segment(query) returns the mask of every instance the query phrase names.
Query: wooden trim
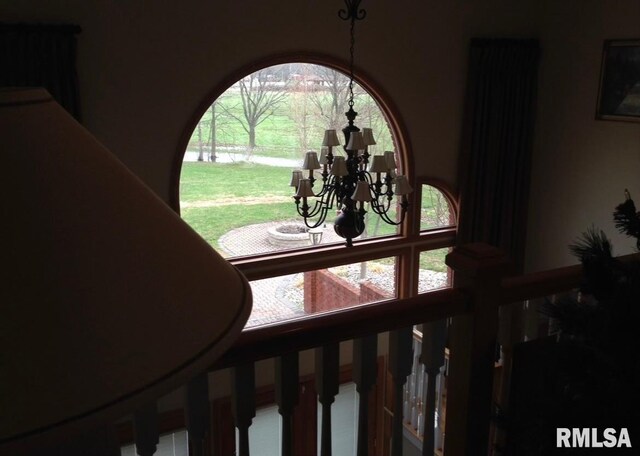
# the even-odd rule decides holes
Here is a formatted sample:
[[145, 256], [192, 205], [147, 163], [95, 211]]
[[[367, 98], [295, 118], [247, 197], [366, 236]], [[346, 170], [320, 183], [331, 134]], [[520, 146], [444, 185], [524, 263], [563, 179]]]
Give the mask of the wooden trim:
[[[326, 54], [304, 51], [289, 52], [274, 54], [239, 67], [233, 70], [204, 96], [193, 114], [184, 124], [181, 135], [176, 146], [170, 180], [169, 204], [176, 212], [180, 214], [179, 195], [179, 184], [183, 157], [191, 135], [199, 121], [211, 104], [215, 100], [236, 81], [256, 71], [274, 65], [297, 62], [328, 66], [348, 76], [349, 72], [348, 62], [340, 58]], [[394, 143], [399, 150], [402, 159], [401, 168], [408, 178], [410, 183], [414, 182], [414, 171], [413, 154], [409, 136], [399, 111], [392, 100], [367, 72], [360, 68], [356, 68], [354, 80], [360, 85], [374, 98], [381, 110], [392, 132]]]
[[423, 251], [453, 246], [455, 242], [456, 227], [434, 230], [427, 233], [406, 238], [396, 236], [356, 241], [353, 247], [346, 249], [341, 243], [312, 249], [307, 248], [250, 257], [241, 257], [229, 261], [242, 272], [248, 280], [258, 280], [271, 277], [326, 268], [339, 265], [372, 260], [392, 256], [398, 256], [398, 249], [415, 248]]
[[[582, 278], [582, 265], [574, 265], [565, 267], [511, 277], [507, 277], [502, 280], [501, 285], [502, 294], [501, 304], [507, 304], [520, 301], [542, 297], [558, 293], [565, 292], [578, 287]], [[640, 261], [640, 253], [636, 253], [617, 257], [618, 260], [624, 263], [635, 262]]]
[[461, 291], [449, 288], [435, 291], [404, 299], [393, 299], [371, 304], [366, 304], [275, 324], [246, 329], [233, 346], [212, 366], [213, 370], [234, 365], [273, 357], [284, 353], [308, 349], [332, 342], [352, 339], [370, 334], [406, 327], [418, 322], [424, 323], [467, 313], [471, 311], [468, 295]]

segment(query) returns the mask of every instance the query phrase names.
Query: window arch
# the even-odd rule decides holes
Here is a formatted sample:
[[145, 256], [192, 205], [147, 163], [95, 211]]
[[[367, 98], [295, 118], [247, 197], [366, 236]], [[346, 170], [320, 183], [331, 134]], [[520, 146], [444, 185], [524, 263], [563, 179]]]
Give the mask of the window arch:
[[[303, 247], [311, 243], [308, 229], [301, 223], [293, 206], [292, 189], [288, 187], [291, 170], [301, 167], [305, 152], [311, 150], [319, 151], [325, 128], [340, 130], [346, 123], [344, 112], [348, 111], [349, 78], [334, 68], [322, 65], [295, 62], [269, 66], [250, 73], [234, 82], [215, 99], [197, 122], [185, 151], [180, 179], [180, 207], [183, 218], [226, 258], [248, 256]], [[396, 141], [385, 116], [375, 99], [357, 82], [354, 86], [355, 101], [358, 111], [357, 126], [372, 128], [377, 134], [376, 143], [369, 152], [373, 154], [395, 149]], [[373, 218], [362, 238], [373, 238], [397, 233], [397, 227], [386, 225]], [[323, 229], [317, 229], [323, 236], [314, 238], [325, 244], [343, 242], [332, 229], [330, 217]]]
[[[305, 151], [319, 149], [324, 128], [343, 128], [348, 79], [340, 65], [314, 58], [303, 61], [278, 60], [243, 71], [206, 100], [181, 145], [174, 180], [176, 190], [173, 204], [185, 220], [217, 250], [245, 273], [253, 286], [254, 310], [248, 326], [307, 316], [318, 312], [395, 297], [405, 297], [417, 293], [423, 252], [453, 245], [455, 222], [424, 228], [420, 222], [422, 210], [412, 212], [400, 231], [371, 217], [366, 234], [348, 250], [329, 226], [323, 230], [322, 243], [311, 247], [310, 234], [301, 230], [289, 183], [292, 169], [300, 166]], [[386, 98], [368, 82], [355, 85], [355, 109], [360, 112], [355, 125], [375, 129], [378, 154], [388, 150], [402, 151], [397, 160], [415, 190], [412, 206], [417, 209], [423, 204], [425, 190], [411, 177], [411, 154], [398, 117]], [[429, 193], [431, 198], [441, 199], [440, 210], [449, 211], [449, 220], [454, 221], [451, 202], [437, 191]]]

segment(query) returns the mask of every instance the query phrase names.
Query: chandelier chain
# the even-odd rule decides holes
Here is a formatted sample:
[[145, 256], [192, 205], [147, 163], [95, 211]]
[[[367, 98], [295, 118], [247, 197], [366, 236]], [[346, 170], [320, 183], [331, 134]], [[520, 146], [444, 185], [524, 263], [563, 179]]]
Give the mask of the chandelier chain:
[[354, 62], [355, 40], [355, 18], [353, 15], [351, 19], [350, 32], [350, 72], [349, 91], [349, 95], [350, 93], [348, 104], [351, 109], [354, 105], [354, 95], [353, 91], [354, 73]]
[[[335, 209], [338, 213], [333, 226], [337, 235], [345, 239], [348, 247], [353, 245], [352, 240], [365, 232], [365, 217], [368, 210], [377, 215], [386, 223], [392, 225], [399, 225], [403, 223], [409, 204], [407, 196], [412, 190], [405, 176], [396, 174], [397, 166], [392, 151], [385, 151], [383, 155], [374, 155], [372, 163], [368, 163], [370, 155], [368, 147], [376, 144], [371, 128], [361, 130], [353, 123], [358, 113], [353, 109], [354, 100], [355, 21], [365, 19], [366, 11], [358, 8], [362, 0], [344, 0], [347, 9], [338, 10], [338, 15], [341, 19], [350, 21], [350, 32], [348, 102], [349, 109], [345, 113], [348, 123], [342, 130], [345, 138], [343, 149], [346, 155], [334, 155], [332, 149], [341, 145], [335, 129], [325, 130], [322, 153], [319, 160], [316, 151], [310, 151], [306, 153], [302, 171], [298, 170], [294, 171], [290, 185], [295, 188], [294, 198], [297, 212], [304, 220], [305, 225], [311, 229], [323, 225], [329, 212]], [[312, 189], [319, 169], [322, 180], [320, 191]], [[397, 202], [398, 211], [393, 211], [392, 200]], [[312, 241], [314, 245], [320, 242], [314, 237]], [[308, 177], [303, 177], [303, 171], [308, 172]], [[316, 199], [312, 203], [309, 198]]]
[[350, 29], [350, 70], [349, 93], [349, 99], [348, 104], [351, 109], [354, 104], [353, 81], [354, 83], [354, 60], [355, 38], [355, 20], [363, 20], [366, 16], [366, 10], [358, 8], [362, 0], [345, 0], [346, 9], [339, 10], [338, 15], [342, 20], [351, 20]]

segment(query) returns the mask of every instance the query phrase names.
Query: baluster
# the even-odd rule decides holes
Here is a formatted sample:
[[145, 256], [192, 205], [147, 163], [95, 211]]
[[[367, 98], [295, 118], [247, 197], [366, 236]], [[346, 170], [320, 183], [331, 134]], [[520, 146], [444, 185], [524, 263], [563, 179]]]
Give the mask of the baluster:
[[276, 384], [275, 393], [278, 410], [282, 417], [282, 456], [293, 456], [293, 415], [294, 407], [298, 404], [299, 396], [299, 377], [298, 352], [292, 352], [275, 359], [275, 380]]
[[315, 354], [315, 377], [317, 393], [322, 407], [321, 441], [320, 456], [331, 456], [332, 452], [331, 421], [331, 405], [339, 391], [339, 343], [334, 343], [316, 349]]
[[489, 437], [496, 344], [498, 328], [498, 311], [501, 281], [509, 267], [508, 261], [502, 250], [480, 243], [456, 247], [446, 258], [446, 262], [455, 272], [455, 286], [467, 288], [472, 296], [473, 313], [454, 317], [450, 329], [450, 355], [447, 394], [445, 454], [487, 454], [489, 447]]
[[366, 456], [368, 453], [368, 446], [369, 442], [368, 433], [368, 416], [369, 394], [376, 382], [376, 378], [377, 366], [376, 362], [377, 354], [377, 334], [354, 340], [353, 345], [353, 379], [359, 394], [358, 427], [357, 446], [357, 456]]
[[444, 433], [445, 411], [445, 390], [448, 362], [447, 364], [446, 353], [444, 364], [441, 368], [437, 378], [436, 394], [437, 396], [436, 402], [437, 414], [437, 420], [435, 424], [434, 435], [435, 442], [434, 443], [435, 448], [441, 451], [444, 444]]
[[153, 456], [156, 452], [159, 441], [158, 414], [157, 409], [157, 404], [154, 402], [143, 406], [134, 413], [134, 438], [137, 454], [141, 456]]
[[185, 394], [185, 418], [191, 450], [191, 456], [204, 456], [205, 452], [205, 441], [210, 425], [210, 412], [208, 382], [208, 374], [205, 372], [195, 377], [186, 385]]
[[389, 370], [393, 379], [394, 389], [394, 409], [392, 429], [392, 435], [391, 456], [401, 456], [403, 443], [403, 419], [402, 415], [403, 405], [403, 386], [411, 372], [413, 361], [413, 328], [407, 328], [390, 332], [389, 339]]
[[446, 325], [446, 320], [423, 324], [421, 329], [423, 336], [420, 357], [420, 361], [424, 366], [427, 377], [427, 384], [425, 405], [423, 413], [424, 427], [422, 456], [433, 456], [436, 447], [435, 436], [435, 415], [437, 400], [436, 389], [437, 377], [445, 361]]
[[239, 433], [239, 447], [236, 452], [240, 456], [249, 456], [249, 429], [256, 414], [255, 397], [255, 367], [253, 363], [236, 366], [231, 370], [232, 378], [232, 409], [235, 421], [235, 425]]

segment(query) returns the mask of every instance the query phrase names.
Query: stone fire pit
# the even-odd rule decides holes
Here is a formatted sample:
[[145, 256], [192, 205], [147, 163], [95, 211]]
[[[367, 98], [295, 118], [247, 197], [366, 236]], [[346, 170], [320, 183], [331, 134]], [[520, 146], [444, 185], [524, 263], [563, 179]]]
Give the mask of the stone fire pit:
[[307, 227], [302, 224], [294, 223], [285, 223], [267, 229], [268, 238], [267, 239], [268, 243], [277, 247], [286, 248], [304, 247], [309, 245], [310, 241]]

